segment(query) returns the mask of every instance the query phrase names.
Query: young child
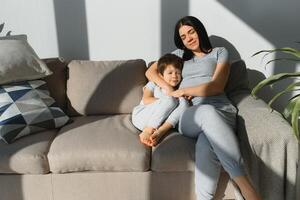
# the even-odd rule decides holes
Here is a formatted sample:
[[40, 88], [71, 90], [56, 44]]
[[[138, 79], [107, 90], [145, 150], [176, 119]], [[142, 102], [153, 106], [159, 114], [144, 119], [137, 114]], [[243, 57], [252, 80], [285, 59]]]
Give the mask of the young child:
[[[135, 127], [142, 131], [139, 135], [141, 142], [149, 146], [156, 146], [158, 143], [161, 137], [167, 133], [167, 131], [176, 126], [182, 113], [183, 113], [188, 106], [188, 101], [183, 98], [182, 97], [178, 99], [167, 95], [162, 89], [153, 82], [148, 82], [143, 89], [143, 97], [139, 105], [134, 108], [132, 114], [132, 122]], [[183, 62], [181, 58], [173, 54], [167, 54], [158, 59], [158, 71], [163, 78], [163, 80], [176, 90], [181, 80], [181, 71], [183, 66]]]

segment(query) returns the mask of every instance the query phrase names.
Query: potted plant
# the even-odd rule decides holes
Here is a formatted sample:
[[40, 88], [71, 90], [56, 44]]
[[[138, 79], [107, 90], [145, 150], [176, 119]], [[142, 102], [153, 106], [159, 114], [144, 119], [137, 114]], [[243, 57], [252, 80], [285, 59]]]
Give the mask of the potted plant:
[[[292, 124], [293, 132], [299, 143], [300, 143], [299, 129], [298, 124], [300, 108], [300, 94], [294, 94], [288, 101], [287, 105], [282, 113], [283, 117], [288, 120]], [[280, 58], [269, 60], [266, 65], [272, 62], [277, 61], [300, 62], [300, 50], [294, 48], [286, 47], [284, 48], [279, 48], [268, 50], [262, 50], [252, 55], [253, 56], [263, 53], [266, 55], [272, 53], [277, 52], [281, 52], [289, 56], [289, 57]], [[265, 86], [274, 84], [284, 79], [296, 78], [300, 78], [300, 72], [294, 72], [292, 73], [279, 73], [271, 76], [259, 82], [252, 90], [251, 94], [257, 98], [256, 94], [259, 90]], [[268, 103], [269, 106], [271, 106], [275, 100], [284, 94], [300, 90], [300, 81], [296, 79], [296, 81], [290, 84], [284, 89], [280, 91], [275, 95], [273, 97]]]

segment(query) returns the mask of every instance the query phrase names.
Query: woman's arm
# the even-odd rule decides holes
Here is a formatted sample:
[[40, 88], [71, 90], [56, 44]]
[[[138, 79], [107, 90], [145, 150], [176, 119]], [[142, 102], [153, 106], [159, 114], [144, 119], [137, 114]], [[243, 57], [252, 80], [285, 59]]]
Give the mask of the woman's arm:
[[158, 99], [153, 96], [153, 92], [148, 89], [145, 87], [144, 87], [143, 91], [143, 95], [142, 100], [145, 106], [146, 105], [152, 103]]
[[216, 67], [214, 74], [212, 78], [209, 82], [196, 86], [179, 89], [171, 93], [170, 94], [170, 95], [175, 97], [188, 96], [212, 96], [217, 95], [223, 93], [227, 82], [230, 70], [230, 68], [229, 63], [218, 63]]
[[167, 91], [167, 93], [174, 91], [173, 87], [172, 87], [168, 84], [167, 84], [159, 73], [157, 69], [157, 62], [156, 62], [152, 64], [147, 70], [145, 74], [148, 80], [153, 82], [157, 84], [160, 87]]

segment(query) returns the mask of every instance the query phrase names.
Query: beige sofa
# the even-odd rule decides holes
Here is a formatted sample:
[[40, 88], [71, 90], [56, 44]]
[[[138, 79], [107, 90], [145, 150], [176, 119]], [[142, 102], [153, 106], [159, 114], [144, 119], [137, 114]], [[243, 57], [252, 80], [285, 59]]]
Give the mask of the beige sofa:
[[[136, 200], [195, 200], [194, 187], [194, 148], [195, 140], [182, 136], [174, 130], [155, 148], [149, 148], [139, 142], [138, 130], [134, 128], [130, 121], [130, 113], [133, 107], [140, 102], [142, 88], [146, 81], [144, 74], [146, 67], [144, 60], [112, 61], [93, 62], [89, 61], [72, 61], [68, 64], [58, 59], [44, 59], [54, 74], [46, 78], [51, 95], [74, 121], [57, 130], [51, 130], [24, 137], [8, 145], [0, 141], [0, 200]], [[249, 94], [246, 68], [243, 62], [235, 62], [231, 68], [231, 73], [226, 90], [227, 94], [239, 110], [238, 121], [238, 135], [243, 155], [247, 164], [247, 170], [255, 186], [260, 192], [265, 200], [284, 200], [299, 199], [299, 174], [298, 160], [299, 154], [298, 145], [291, 133], [291, 126], [276, 112], [271, 112], [264, 102], [260, 100], [254, 100]], [[228, 175], [222, 171], [216, 199], [233, 199], [239, 196], [228, 180]]]

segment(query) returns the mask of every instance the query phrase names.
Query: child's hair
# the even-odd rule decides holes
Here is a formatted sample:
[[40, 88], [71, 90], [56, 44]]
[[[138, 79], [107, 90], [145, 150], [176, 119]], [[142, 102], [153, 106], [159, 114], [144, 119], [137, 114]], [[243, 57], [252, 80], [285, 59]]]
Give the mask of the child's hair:
[[158, 61], [157, 68], [158, 72], [162, 75], [168, 65], [171, 65], [175, 67], [173, 68], [179, 69], [181, 71], [183, 67], [183, 62], [182, 58], [179, 57], [173, 54], [168, 53], [168, 54], [163, 55]]

